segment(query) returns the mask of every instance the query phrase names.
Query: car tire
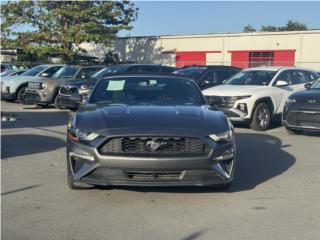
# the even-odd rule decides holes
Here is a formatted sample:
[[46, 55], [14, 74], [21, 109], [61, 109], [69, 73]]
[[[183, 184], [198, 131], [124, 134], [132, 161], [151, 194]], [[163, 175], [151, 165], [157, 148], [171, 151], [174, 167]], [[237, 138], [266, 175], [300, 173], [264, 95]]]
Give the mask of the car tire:
[[271, 122], [272, 116], [272, 114], [269, 105], [263, 102], [257, 105], [254, 110], [253, 116], [251, 121], [250, 126], [253, 130], [259, 131], [263, 131], [267, 130]]
[[26, 87], [22, 87], [18, 92], [17, 96], [17, 100], [18, 102], [23, 104], [25, 101], [25, 93]]
[[286, 127], [287, 132], [291, 135], [298, 135], [303, 133], [303, 130], [295, 129], [291, 129]]
[[61, 108], [59, 105], [58, 100], [58, 95], [57, 95], [54, 100], [54, 107], [57, 109], [63, 110], [65, 108]]
[[68, 187], [72, 190], [81, 190], [85, 188], [80, 184], [75, 184], [74, 181], [68, 178], [68, 182], [67, 180], [68, 184]]
[[219, 191], [219, 190], [221, 191], [228, 190], [232, 184], [232, 180], [231, 182], [221, 184], [209, 186], [207, 187], [210, 189]]

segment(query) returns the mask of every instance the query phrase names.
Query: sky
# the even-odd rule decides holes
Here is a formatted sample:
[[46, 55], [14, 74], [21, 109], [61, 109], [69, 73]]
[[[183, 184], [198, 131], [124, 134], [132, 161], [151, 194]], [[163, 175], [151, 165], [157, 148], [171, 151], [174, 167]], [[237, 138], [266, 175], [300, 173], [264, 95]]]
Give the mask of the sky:
[[120, 32], [119, 36], [138, 36], [188, 34], [216, 33], [231, 32], [242, 32], [244, 26], [250, 24], [259, 30], [262, 25], [272, 25], [281, 26], [286, 25], [288, 20], [294, 20], [304, 23], [311, 29], [320, 29], [320, 1], [316, 2], [297, 2], [293, 1], [277, 2], [273, 1], [265, 2], [237, 2], [195, 1], [134, 1], [135, 5], [139, 8], [138, 15], [138, 19], [132, 24], [133, 28], [130, 32], [126, 31]]

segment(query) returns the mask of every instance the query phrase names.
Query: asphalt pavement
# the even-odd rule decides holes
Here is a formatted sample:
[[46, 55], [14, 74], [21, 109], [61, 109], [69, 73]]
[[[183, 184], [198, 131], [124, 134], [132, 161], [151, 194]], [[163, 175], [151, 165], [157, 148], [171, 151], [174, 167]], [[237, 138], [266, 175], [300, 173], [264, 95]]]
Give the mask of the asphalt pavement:
[[14, 117], [12, 121], [3, 121], [1, 129], [1, 194], [2, 240], [49, 240], [110, 239], [172, 239], [191, 240], [206, 239], [210, 240], [249, 239], [260, 240], [267, 239], [314, 240], [320, 238], [320, 136], [313, 134], [294, 136], [288, 134], [283, 127], [277, 125], [265, 132], [256, 132], [244, 127], [236, 128], [238, 158], [236, 165], [236, 177], [234, 183], [228, 191], [221, 191], [205, 188], [146, 188], [130, 187], [108, 188], [89, 188], [85, 190], [69, 190], [66, 183], [66, 161], [65, 156], [66, 126], [69, 112], [52, 109], [37, 109], [33, 106], [23, 106], [19, 104], [2, 102], [2, 111]]

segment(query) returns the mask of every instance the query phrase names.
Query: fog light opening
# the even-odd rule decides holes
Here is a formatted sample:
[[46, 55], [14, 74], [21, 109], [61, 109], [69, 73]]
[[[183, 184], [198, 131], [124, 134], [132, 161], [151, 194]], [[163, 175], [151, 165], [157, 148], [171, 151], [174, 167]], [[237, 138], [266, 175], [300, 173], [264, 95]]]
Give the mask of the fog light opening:
[[78, 157], [78, 159], [79, 159], [91, 161], [94, 161], [94, 156], [90, 155], [87, 155], [74, 152], [70, 152], [69, 155], [69, 156], [74, 158], [76, 161]]

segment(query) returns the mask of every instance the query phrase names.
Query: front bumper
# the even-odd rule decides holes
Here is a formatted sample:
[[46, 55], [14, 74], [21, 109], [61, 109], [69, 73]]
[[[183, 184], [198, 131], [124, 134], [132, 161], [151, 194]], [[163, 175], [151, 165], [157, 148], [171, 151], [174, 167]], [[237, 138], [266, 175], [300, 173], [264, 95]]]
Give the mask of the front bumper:
[[[216, 185], [228, 183], [233, 180], [235, 163], [235, 145], [234, 141], [220, 146], [215, 145], [215, 149], [212, 149], [206, 156], [176, 158], [178, 157], [163, 158], [115, 156], [111, 156], [101, 155], [96, 148], [70, 141], [68, 141], [67, 147], [68, 177], [75, 182], [106, 186], [111, 185], [144, 186], [201, 186]], [[227, 149], [232, 149], [232, 155], [226, 160], [220, 162], [214, 159]], [[94, 160], [90, 160], [82, 159], [79, 155], [93, 156]], [[228, 164], [229, 168], [226, 171], [225, 164]], [[73, 153], [78, 153], [75, 157]]]
[[11, 92], [3, 91], [5, 92], [1, 92], [1, 99], [8, 100], [16, 100], [16, 96], [15, 93], [9, 93]]
[[52, 98], [51, 94], [45, 91], [37, 89], [31, 89], [27, 88], [25, 92], [25, 103], [30, 104], [48, 104], [52, 103]]
[[58, 94], [57, 98], [58, 106], [61, 108], [74, 109], [78, 109], [79, 105], [79, 103], [75, 102], [71, 100], [70, 101], [70, 96]]
[[303, 130], [320, 131], [320, 104], [298, 103], [300, 102], [296, 103], [286, 104], [283, 110], [282, 119], [282, 123], [286, 128], [298, 130]]

